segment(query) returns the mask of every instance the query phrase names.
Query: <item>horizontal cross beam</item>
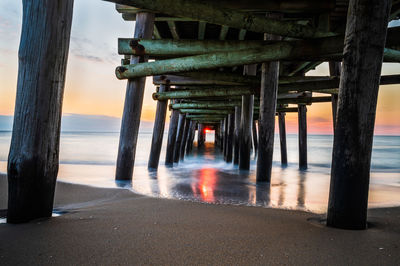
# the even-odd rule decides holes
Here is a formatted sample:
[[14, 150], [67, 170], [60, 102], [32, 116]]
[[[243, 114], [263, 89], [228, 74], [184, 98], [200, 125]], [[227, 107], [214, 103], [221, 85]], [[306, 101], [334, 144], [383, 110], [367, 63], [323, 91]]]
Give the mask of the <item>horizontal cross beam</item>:
[[255, 15], [251, 13], [239, 11], [220, 6], [210, 1], [206, 2], [199, 0], [112, 0], [106, 0], [118, 4], [122, 4], [153, 11], [174, 16], [191, 18], [196, 20], [219, 25], [223, 25], [238, 29], [244, 29], [255, 32], [262, 33], [268, 33], [277, 35], [301, 38], [316, 38], [330, 36], [335, 34], [321, 31], [309, 25], [302, 25], [289, 21], [282, 21], [265, 17], [260, 15]]

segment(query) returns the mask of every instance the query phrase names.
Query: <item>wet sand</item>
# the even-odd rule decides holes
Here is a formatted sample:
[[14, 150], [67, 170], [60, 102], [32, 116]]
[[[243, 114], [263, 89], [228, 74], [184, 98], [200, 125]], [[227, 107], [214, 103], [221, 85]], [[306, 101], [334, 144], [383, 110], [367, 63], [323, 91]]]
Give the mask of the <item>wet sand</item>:
[[[152, 198], [135, 194], [127, 190], [119, 189], [103, 189], [63, 183], [58, 182], [57, 187], [55, 207], [69, 212], [61, 216], [20, 225], [0, 224], [0, 260], [2, 265], [92, 264], [97, 265], [170, 264], [176, 265], [191, 264], [203, 265], [208, 264], [252, 265], [263, 264], [296, 264], [303, 265], [318, 264], [375, 265], [398, 265], [400, 258], [400, 208], [373, 209], [369, 211], [369, 220], [374, 226], [367, 231], [353, 231], [328, 228], [314, 221], [324, 216], [306, 212], [239, 206], [203, 204], [185, 201]], [[6, 178], [0, 175], [0, 208], [6, 208]]]

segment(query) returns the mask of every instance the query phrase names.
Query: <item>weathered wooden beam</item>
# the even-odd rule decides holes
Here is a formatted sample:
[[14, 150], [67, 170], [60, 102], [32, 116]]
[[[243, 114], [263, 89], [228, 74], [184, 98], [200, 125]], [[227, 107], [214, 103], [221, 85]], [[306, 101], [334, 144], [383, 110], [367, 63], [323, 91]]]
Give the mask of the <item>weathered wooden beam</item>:
[[173, 166], [174, 156], [174, 149], [176, 141], [177, 129], [178, 128], [179, 112], [178, 110], [172, 110], [170, 118], [168, 134], [167, 147], [166, 152], [165, 165], [170, 167]]
[[[121, 126], [116, 171], [116, 180], [128, 180], [132, 179], [135, 157], [136, 147], [143, 101], [145, 82], [145, 78], [141, 78], [129, 79], [127, 84], [124, 108]], [[151, 39], [153, 31], [154, 19], [154, 14], [148, 13], [137, 13], [137, 21], [135, 25], [135, 29], [134, 38], [142, 38]], [[146, 61], [146, 58], [133, 56], [131, 59], [131, 63], [137, 63], [140, 61]]]
[[207, 114], [187, 114], [187, 116], [186, 117], [191, 119], [202, 118], [214, 118], [223, 119], [226, 115]]
[[187, 17], [214, 24], [225, 25], [233, 28], [242, 29], [262, 33], [267, 33], [285, 36], [301, 38], [317, 38], [321, 37], [332, 36], [334, 33], [326, 32], [321, 32], [310, 26], [301, 25], [294, 22], [271, 19], [261, 16], [235, 10], [219, 6], [213, 2], [207, 2], [196, 0], [115, 0], [106, 0], [115, 3], [133, 6], [140, 8], [161, 12], [173, 16]]
[[287, 59], [295, 59], [315, 56], [319, 51], [323, 51], [328, 54], [337, 53], [341, 52], [342, 48], [334, 44], [341, 40], [340, 36], [339, 37], [326, 38], [310, 41], [305, 41], [283, 42], [267, 45], [256, 49], [209, 53], [200, 55], [183, 57], [152, 62], [121, 66], [116, 68], [116, 76], [120, 79], [173, 73], [186, 72], [208, 69], [212, 69], [220, 67], [231, 67], [246, 64], [254, 64], [263, 62]]
[[[342, 35], [337, 37], [327, 38], [311, 41], [298, 41], [288, 40], [284, 41], [276, 40], [248, 40], [244, 41], [238, 40], [205, 40], [201, 39], [197, 40], [187, 39], [180, 40], [176, 39], [171, 39], [149, 40], [133, 38], [118, 38], [118, 53], [129, 55], [147, 55], [153, 57], [175, 57], [190, 56], [222, 52], [234, 52], [242, 50], [249, 51], [256, 49], [261, 49], [267, 45], [271, 50], [275, 45], [282, 45], [286, 44], [298, 48], [305, 50], [314, 47], [322, 47], [309, 55], [300, 56], [301, 54], [297, 55], [296, 59], [315, 60], [332, 55], [336, 58], [340, 59], [343, 48], [343, 39]], [[387, 48], [391, 48], [395, 49], [399, 47], [400, 43], [400, 37], [397, 35], [400, 34], [400, 27], [388, 28], [388, 34], [386, 42]], [[324, 39], [330, 42], [329, 46], [324, 49], [324, 45], [317, 45]], [[311, 62], [305, 62], [299, 65], [298, 72]]]
[[307, 109], [305, 105], [300, 104], [299, 106], [298, 104], [298, 129], [299, 149], [299, 167], [302, 171], [303, 170], [307, 169], [308, 166], [307, 161], [307, 119], [306, 112], [307, 114]]
[[178, 163], [180, 158], [180, 154], [182, 141], [184, 131], [185, 123], [185, 115], [184, 113], [180, 113], [179, 116], [177, 132], [175, 144], [174, 149], [174, 163]]
[[[226, 6], [230, 8], [248, 12], [260, 12], [260, 10], [266, 12], [276, 12], [305, 13], [303, 12], [312, 13], [316, 12], [319, 13], [323, 11], [329, 11], [335, 8], [335, 1], [331, 0], [324, 1], [316, 0], [299, 0], [295, 1], [289, 0], [271, 0], [267, 1], [251, 0], [219, 0], [218, 3], [221, 6]], [[120, 13], [138, 13], [141, 9], [125, 5], [120, 5], [116, 4], [116, 10]]]
[[229, 96], [246, 95], [250, 95], [255, 93], [254, 89], [246, 88], [235, 88], [227, 89], [222, 89], [195, 90], [181, 91], [174, 91], [159, 93], [153, 93], [153, 100], [179, 99], [192, 98], [215, 97], [219, 97], [223, 96], [225, 97]]
[[[123, 79], [147, 76], [184, 72], [212, 69], [223, 67], [228, 67], [239, 66], [245, 64], [253, 64], [277, 60], [296, 60], [308, 57], [309, 60], [316, 59], [317, 61], [326, 60], [330, 61], [332, 58], [328, 56], [321, 57], [318, 52], [321, 48], [324, 52], [335, 51], [338, 53], [342, 52], [337, 47], [333, 47], [332, 43], [326, 41], [333, 38], [326, 38], [309, 43], [308, 47], [294, 45], [298, 42], [271, 44], [258, 49], [232, 51], [211, 53], [193, 56], [188, 56], [179, 58], [162, 60], [146, 63], [126, 65], [120, 66], [116, 68], [115, 72], [117, 79]], [[384, 49], [388, 62], [400, 62], [400, 51], [388, 49]]]
[[221, 28], [219, 36], [219, 40], [225, 40], [226, 37], [229, 30], [229, 27], [227, 26], [222, 25]]
[[229, 101], [223, 102], [217, 101], [219, 102], [214, 102], [208, 101], [210, 102], [200, 103], [180, 103], [171, 105], [172, 109], [194, 109], [192, 108], [199, 109], [218, 109], [233, 108], [238, 105], [239, 105], [237, 101], [230, 103]]
[[[165, 123], [167, 108], [168, 101], [158, 101], [156, 109], [156, 115], [154, 123], [153, 130], [152, 140], [149, 158], [148, 165], [148, 169], [153, 170], [158, 169], [160, 154], [163, 140]], [[169, 85], [160, 85], [159, 92], [169, 91]]]
[[19, 64], [16, 101], [12, 137], [8, 160], [8, 200], [7, 223], [23, 223], [38, 218], [51, 217], [53, 208], [54, 194], [58, 169], [60, 129], [63, 96], [73, 9], [73, 0], [59, 1], [25, 0], [23, 4], [23, 15], [21, 37], [19, 49]]
[[231, 110], [230, 110], [212, 109], [180, 109], [181, 114], [182, 113], [199, 114], [213, 114], [220, 115], [224, 114], [226, 115], [232, 112]]
[[[196, 79], [198, 78], [187, 77], [184, 75], [162, 75], [160, 76], [153, 76], [153, 84], [157, 85], [164, 84], [169, 83], [167, 84], [182, 86], [203, 86], [228, 85], [242, 85], [241, 83], [235, 82], [226, 81], [214, 79], [207, 79], [207, 77], [203, 76], [202, 78]], [[200, 72], [199, 75], [201, 75]]]
[[287, 166], [287, 151], [286, 134], [285, 117], [286, 113], [282, 112], [279, 112], [278, 115], [279, 132], [280, 142], [281, 162], [282, 167], [283, 166]]
[[391, 7], [391, 0], [350, 0], [347, 21], [344, 57], [342, 67], [339, 97], [335, 132], [334, 137], [330, 190], [327, 219], [327, 226], [349, 229], [367, 229], [367, 210], [370, 172], [371, 154], [373, 141], [376, 107], [388, 19]]

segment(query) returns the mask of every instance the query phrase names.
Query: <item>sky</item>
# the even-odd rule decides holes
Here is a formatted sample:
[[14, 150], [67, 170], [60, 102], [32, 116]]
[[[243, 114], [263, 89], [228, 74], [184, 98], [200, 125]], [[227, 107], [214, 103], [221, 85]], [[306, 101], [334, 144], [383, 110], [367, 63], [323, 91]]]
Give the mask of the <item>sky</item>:
[[[134, 22], [128, 22], [123, 20], [120, 14], [116, 12], [114, 4], [98, 0], [75, 0], [69, 57], [67, 69], [63, 109], [64, 117], [71, 116], [75, 118], [80, 115], [86, 118], [112, 117], [119, 121], [122, 115], [125, 93], [126, 81], [120, 81], [115, 77], [114, 70], [120, 63], [121, 56], [117, 54], [117, 39], [121, 37], [129, 38], [133, 36]], [[14, 111], [18, 65], [18, 51], [22, 17], [22, 1], [8, 0], [0, 0], [0, 116], [12, 116]], [[378, 102], [375, 133], [382, 134], [400, 135], [400, 85], [380, 86]], [[330, 103], [318, 103], [308, 107], [308, 132], [313, 133], [332, 134], [332, 115]], [[155, 115], [156, 103], [151, 96], [155, 89], [151, 82], [151, 78], [147, 78], [142, 114], [141, 120], [153, 122]], [[297, 114], [288, 114], [286, 118], [287, 122], [287, 132], [292, 133], [297, 133]], [[400, 64], [384, 64], [382, 74], [400, 74]], [[315, 70], [311, 71], [307, 75], [329, 75], [327, 64], [323, 64]], [[400, 25], [397, 21], [394, 25]]]

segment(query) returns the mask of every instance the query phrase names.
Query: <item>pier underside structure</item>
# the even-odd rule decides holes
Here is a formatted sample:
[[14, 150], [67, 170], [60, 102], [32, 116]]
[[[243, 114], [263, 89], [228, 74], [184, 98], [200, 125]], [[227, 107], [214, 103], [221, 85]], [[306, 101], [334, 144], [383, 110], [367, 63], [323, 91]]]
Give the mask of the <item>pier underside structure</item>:
[[[352, 229], [365, 229], [371, 155], [377, 96], [379, 85], [400, 83], [400, 75], [381, 76], [382, 62], [400, 62], [400, 27], [387, 28], [389, 21], [397, 19], [400, 13], [400, 0], [338, 0], [320, 1], [312, 0], [232, 1], [168, 0], [108, 0], [116, 4], [116, 9], [125, 21], [136, 21], [134, 38], [118, 39], [118, 53], [122, 56], [121, 65], [116, 67], [116, 78], [127, 81], [127, 87], [118, 154], [116, 180], [128, 180], [132, 178], [145, 81], [145, 77], [152, 76], [153, 82], [158, 88], [152, 98], [158, 102], [148, 169], [156, 170], [158, 166], [167, 108], [172, 109], [165, 163], [171, 167], [192, 151], [196, 128], [198, 132], [197, 147], [201, 148], [205, 140], [204, 128], [214, 129], [216, 147], [220, 148], [226, 161], [238, 164], [241, 170], [249, 170], [251, 150], [257, 152], [257, 182], [270, 182], [276, 116], [278, 116], [282, 165], [287, 165], [285, 113], [297, 112], [299, 121], [299, 169], [307, 169], [307, 106], [324, 102], [332, 102], [335, 130], [328, 215], [328, 226]], [[30, 112], [37, 115], [27, 124], [23, 117], [24, 106], [42, 95], [34, 95], [37, 89], [45, 84], [18, 85], [16, 112], [8, 169], [10, 183], [9, 222], [23, 222], [39, 217], [50, 216], [54, 188], [48, 181], [55, 181], [54, 172], [58, 167], [58, 148], [50, 158], [41, 158], [33, 149], [38, 146], [48, 149], [58, 144], [60, 126], [35, 127], [40, 122], [50, 121], [58, 125], [60, 121], [59, 111], [42, 111], [43, 106], [34, 106]], [[32, 34], [23, 30], [20, 50], [35, 54], [34, 49], [46, 49], [30, 45], [48, 31], [61, 40], [52, 60], [68, 52], [69, 37], [70, 24], [60, 32], [55, 30], [62, 16], [72, 15], [72, 8], [66, 7], [61, 9], [45, 0], [25, 0], [24, 7], [33, 4], [50, 6], [43, 11], [53, 15], [54, 23], [38, 29]], [[307, 72], [324, 62], [330, 62], [330, 76], [307, 76]], [[60, 83], [57, 87], [62, 96], [66, 60], [56, 60], [55, 64]], [[47, 18], [36, 17], [24, 9], [24, 23], [38, 23]], [[54, 97], [47, 102], [54, 108], [61, 107], [63, 97]], [[26, 78], [21, 71], [42, 71], [33, 66], [26, 65], [32, 69], [20, 70], [18, 84], [22, 84]], [[33, 199], [32, 195], [42, 191], [45, 186], [47, 198]], [[34, 127], [47, 133], [25, 131], [25, 127]], [[28, 193], [23, 189], [30, 183], [36, 190]], [[56, 92], [53, 83], [43, 95]], [[29, 152], [22, 151], [21, 147], [28, 147]], [[25, 137], [26, 132], [32, 135], [30, 139]], [[36, 141], [39, 133], [45, 136]], [[52, 79], [44, 75], [43, 79]]]

